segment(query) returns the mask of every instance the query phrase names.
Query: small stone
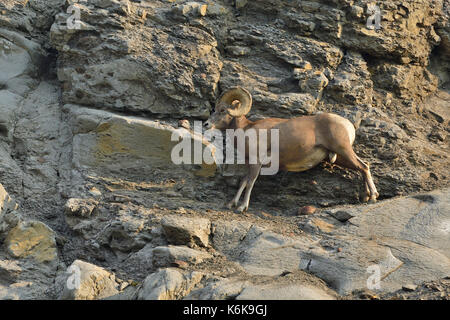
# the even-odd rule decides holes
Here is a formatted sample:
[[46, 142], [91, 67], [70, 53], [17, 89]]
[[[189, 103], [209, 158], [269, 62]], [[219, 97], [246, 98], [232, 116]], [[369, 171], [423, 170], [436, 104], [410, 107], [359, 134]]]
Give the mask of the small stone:
[[246, 47], [238, 46], [229, 46], [226, 48], [232, 55], [237, 56], [244, 56], [249, 54], [250, 52], [250, 48]]
[[316, 208], [313, 206], [303, 206], [305, 207], [301, 207], [298, 211], [298, 215], [311, 215], [315, 213], [316, 212]]
[[304, 79], [299, 81], [299, 85], [302, 90], [308, 92], [314, 92], [322, 90], [322, 89], [328, 85], [329, 81], [323, 73], [319, 71], [315, 71], [315, 72], [308, 73], [310, 74]]
[[345, 211], [336, 211], [338, 212], [330, 213], [330, 214], [339, 221], [341, 222], [345, 222], [349, 220], [354, 217], [354, 216], [349, 213]]
[[175, 13], [186, 17], [191, 16], [205, 16], [206, 14], [208, 5], [197, 2], [187, 2], [187, 3], [180, 5], [175, 6], [173, 10]]
[[66, 215], [71, 216], [75, 216], [85, 218], [90, 216], [94, 213], [96, 208], [98, 204], [98, 202], [92, 199], [91, 199], [70, 198], [66, 203], [64, 207], [64, 208]]
[[207, 15], [212, 16], [218, 16], [227, 14], [229, 12], [227, 8], [218, 4], [212, 2], [208, 4], [207, 11]]
[[402, 288], [402, 290], [411, 292], [416, 290], [417, 288], [417, 286], [413, 284], [406, 284], [408, 285], [403, 285]]
[[375, 300], [379, 299], [379, 296], [374, 292], [368, 289], [363, 289], [358, 292], [359, 297], [362, 299]]
[[197, 11], [200, 16], [205, 16], [207, 11], [207, 5], [201, 5], [197, 10]]
[[187, 210], [186, 209], [182, 207], [178, 207], [175, 211], [175, 213], [180, 214], [187, 214]]
[[92, 187], [89, 191], [90, 194], [94, 197], [100, 197], [102, 194], [99, 189], [95, 188], [97, 187]]
[[120, 286], [119, 290], [122, 291], [131, 284], [128, 283], [128, 282], [125, 281], [121, 283]]
[[338, 247], [340, 248], [337, 248], [337, 252], [342, 252], [342, 248]]
[[188, 263], [185, 261], [180, 260], [176, 260], [172, 262], [172, 266], [177, 267], [182, 269], [186, 269], [188, 267]]
[[190, 124], [188, 120], [184, 119], [180, 120], [179, 119], [178, 126], [181, 127], [182, 127], [189, 130], [190, 128]]
[[307, 73], [312, 70], [312, 66], [309, 62], [305, 61], [301, 61], [299, 64], [299, 67], [293, 69], [293, 75], [295, 79], [300, 80], [305, 78], [306, 74]]
[[364, 9], [362, 7], [354, 5], [354, 6], [351, 7], [351, 14], [355, 17], [360, 18], [362, 17], [364, 13]]
[[411, 59], [408, 57], [401, 57], [400, 60], [402, 64], [407, 64], [411, 62]]

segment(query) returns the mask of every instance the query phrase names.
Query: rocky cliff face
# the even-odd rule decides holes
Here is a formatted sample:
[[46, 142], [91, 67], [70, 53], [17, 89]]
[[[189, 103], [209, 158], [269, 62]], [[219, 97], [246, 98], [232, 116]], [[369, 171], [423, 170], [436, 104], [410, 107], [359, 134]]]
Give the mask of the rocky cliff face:
[[[367, 28], [372, 2], [363, 0], [303, 1], [272, 0], [160, 1], [78, 0], [3, 0], [0, 5], [0, 184], [0, 298], [69, 298], [177, 299], [272, 298], [276, 297], [332, 299], [367, 287], [368, 267], [378, 266], [382, 280], [380, 292], [388, 294], [406, 285], [448, 277], [449, 259], [448, 143], [450, 46], [448, 1], [377, 1], [381, 19], [381, 30]], [[253, 191], [250, 212], [241, 216], [223, 208], [223, 204], [233, 196], [241, 169], [237, 166], [195, 165], [174, 165], [169, 158], [176, 141], [170, 140], [180, 118], [191, 122], [207, 119], [221, 91], [237, 84], [248, 89], [255, 99], [249, 118], [291, 117], [327, 111], [345, 116], [358, 128], [354, 151], [370, 165], [382, 202], [372, 205], [359, 205], [361, 179], [357, 174], [326, 163], [304, 173], [284, 173], [259, 178]], [[71, 276], [66, 269], [78, 270], [82, 280], [79, 289], [68, 286]], [[312, 205], [320, 209], [313, 216], [296, 216], [299, 206]]]

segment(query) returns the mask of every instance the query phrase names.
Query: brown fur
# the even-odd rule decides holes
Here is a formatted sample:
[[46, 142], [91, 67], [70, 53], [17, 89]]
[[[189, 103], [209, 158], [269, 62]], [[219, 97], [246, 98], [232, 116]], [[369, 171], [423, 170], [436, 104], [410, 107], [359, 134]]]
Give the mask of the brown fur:
[[[312, 116], [303, 116], [290, 119], [272, 118], [252, 122], [244, 116], [234, 117], [227, 113], [227, 108], [239, 108], [239, 103], [234, 101], [230, 107], [220, 102], [206, 124], [222, 130], [227, 129], [241, 129], [245, 131], [252, 128], [258, 132], [258, 129], [279, 129], [279, 165], [281, 170], [292, 171], [305, 171], [315, 166], [328, 157], [332, 158], [337, 153], [336, 164], [361, 172], [364, 178], [366, 194], [363, 200], [377, 201], [378, 193], [372, 179], [369, 167], [354, 152], [352, 147], [355, 137], [355, 128], [347, 119], [331, 113], [323, 113]], [[228, 207], [236, 205], [244, 188], [247, 188], [243, 204], [237, 210], [242, 211], [247, 210], [251, 190], [261, 168], [260, 164], [249, 165], [249, 174], [243, 180], [236, 196]], [[268, 151], [271, 146], [268, 142]]]

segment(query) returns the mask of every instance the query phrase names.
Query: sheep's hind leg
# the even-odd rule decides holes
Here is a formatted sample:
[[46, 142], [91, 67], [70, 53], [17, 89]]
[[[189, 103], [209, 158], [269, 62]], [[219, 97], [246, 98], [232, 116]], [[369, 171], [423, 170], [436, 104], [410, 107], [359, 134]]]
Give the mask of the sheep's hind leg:
[[247, 210], [249, 206], [250, 196], [255, 182], [260, 172], [261, 166], [263, 165], [259, 164], [255, 164], [253, 165], [249, 165], [249, 172], [247, 178], [247, 184], [244, 199], [241, 205], [237, 208], [237, 212], [241, 213]]
[[375, 202], [379, 195], [376, 188], [372, 178], [370, 170], [368, 165], [366, 164], [356, 155], [351, 147], [347, 148], [338, 152], [338, 158], [336, 163], [350, 169], [355, 170], [361, 172], [364, 178], [364, 185], [366, 194], [363, 199], [363, 201], [368, 201]]
[[366, 164], [355, 154], [356, 158], [365, 168], [364, 172], [363, 173], [365, 177], [365, 182], [367, 186], [366, 189], [369, 189], [369, 199], [371, 202], [375, 202], [379, 195], [379, 194], [373, 181], [370, 170], [368, 165]]

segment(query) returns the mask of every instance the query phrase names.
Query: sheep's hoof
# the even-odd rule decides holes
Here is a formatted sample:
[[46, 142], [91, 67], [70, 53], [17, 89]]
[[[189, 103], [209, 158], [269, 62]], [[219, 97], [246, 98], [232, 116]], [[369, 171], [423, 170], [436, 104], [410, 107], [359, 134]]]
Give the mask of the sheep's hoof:
[[231, 209], [237, 205], [234, 201], [232, 201], [228, 203], [227, 202], [226, 207], [229, 209]]
[[363, 195], [361, 201], [365, 203], [369, 201], [370, 197], [368, 195], [364, 195], [364, 197]]
[[242, 213], [246, 211], [247, 211], [248, 207], [244, 206], [241, 206], [236, 209], [236, 210], [238, 213]]
[[370, 203], [376, 203], [377, 199], [377, 196], [376, 195], [372, 195], [369, 200]]

